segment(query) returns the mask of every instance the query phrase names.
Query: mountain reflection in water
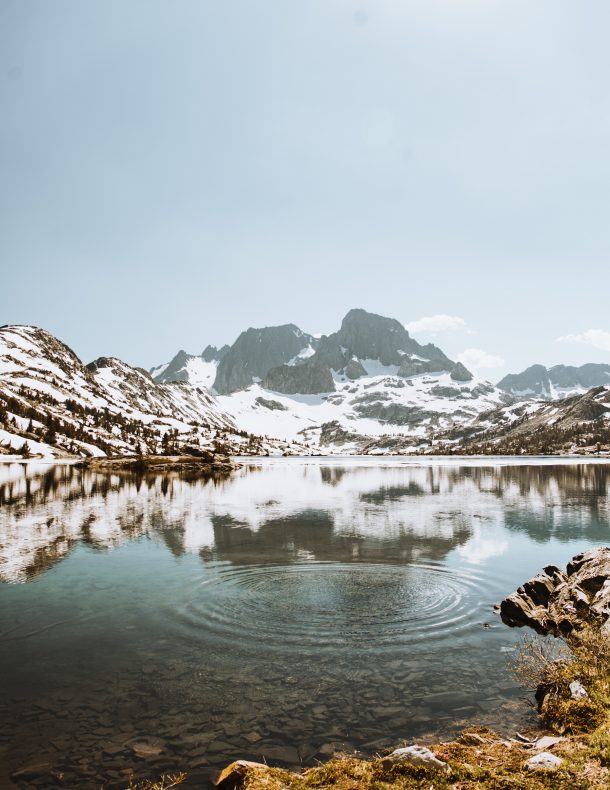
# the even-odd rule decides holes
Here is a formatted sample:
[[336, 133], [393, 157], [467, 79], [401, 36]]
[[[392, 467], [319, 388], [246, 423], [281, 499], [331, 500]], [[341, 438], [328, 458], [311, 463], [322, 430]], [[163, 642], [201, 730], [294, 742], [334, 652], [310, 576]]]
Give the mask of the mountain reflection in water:
[[[128, 768], [139, 778], [183, 768], [198, 788], [226, 761], [241, 756], [296, 766], [324, 759], [336, 748], [371, 753], [398, 741], [433, 733], [442, 737], [476, 721], [505, 731], [522, 725], [530, 711], [506, 670], [505, 659], [522, 636], [495, 618], [492, 605], [547, 563], [564, 564], [577, 551], [608, 542], [610, 465], [543, 461], [419, 463], [415, 460], [337, 459], [274, 459], [246, 463], [234, 476], [221, 480], [188, 479], [176, 474], [153, 476], [94, 473], [70, 465], [0, 464], [0, 700], [0, 787], [10, 772], [32, 761], [47, 762], [64, 776], [64, 786], [91, 788], [122, 780]], [[156, 744], [147, 758], [134, 755], [133, 744]], [[53, 778], [42, 777], [36, 787], [55, 787]]]
[[227, 480], [181, 478], [178, 474], [142, 476], [131, 473], [107, 474], [84, 471], [73, 466], [0, 465], [0, 506], [2, 510], [2, 531], [0, 535], [0, 580], [10, 582], [26, 581], [66, 556], [79, 541], [104, 551], [145, 535], [162, 540], [175, 556], [197, 552], [203, 560], [226, 560], [233, 563], [298, 561], [306, 557], [317, 560], [410, 562], [415, 559], [442, 560], [450, 550], [460, 546], [464, 555], [482, 559], [481, 552], [499, 554], [506, 545], [506, 535], [496, 541], [497, 528], [526, 532], [535, 541], [584, 539], [605, 542], [610, 510], [607, 497], [610, 484], [610, 467], [602, 464], [423, 467], [338, 467], [309, 462], [300, 466], [286, 459], [284, 470], [278, 465], [262, 474], [259, 465], [250, 464]]

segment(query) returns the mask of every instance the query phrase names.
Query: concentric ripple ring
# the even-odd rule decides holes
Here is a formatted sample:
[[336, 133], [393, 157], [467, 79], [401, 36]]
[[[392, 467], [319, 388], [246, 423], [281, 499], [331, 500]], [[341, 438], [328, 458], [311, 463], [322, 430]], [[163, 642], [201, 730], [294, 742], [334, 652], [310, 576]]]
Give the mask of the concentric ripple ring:
[[433, 564], [409, 564], [395, 565], [367, 563], [301, 562], [290, 565], [221, 566], [214, 574], [198, 578], [175, 606], [172, 615], [175, 627], [193, 639], [199, 634], [235, 645], [265, 645], [268, 649], [370, 650], [428, 640], [453, 639], [461, 632], [479, 626], [489, 605], [483, 594], [484, 584], [481, 576]]

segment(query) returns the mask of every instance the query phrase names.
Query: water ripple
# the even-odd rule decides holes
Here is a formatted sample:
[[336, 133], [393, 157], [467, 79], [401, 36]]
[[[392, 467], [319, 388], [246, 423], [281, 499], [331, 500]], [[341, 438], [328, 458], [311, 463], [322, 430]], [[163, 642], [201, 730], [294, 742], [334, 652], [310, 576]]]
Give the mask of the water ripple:
[[389, 565], [357, 563], [304, 562], [292, 565], [221, 566], [214, 575], [197, 579], [172, 606], [171, 617], [177, 631], [190, 640], [217, 638], [234, 646], [264, 645], [271, 650], [369, 650], [443, 639], [455, 639], [460, 633], [482, 625], [482, 621], [490, 617], [490, 580], [480, 573], [466, 572], [434, 564]]

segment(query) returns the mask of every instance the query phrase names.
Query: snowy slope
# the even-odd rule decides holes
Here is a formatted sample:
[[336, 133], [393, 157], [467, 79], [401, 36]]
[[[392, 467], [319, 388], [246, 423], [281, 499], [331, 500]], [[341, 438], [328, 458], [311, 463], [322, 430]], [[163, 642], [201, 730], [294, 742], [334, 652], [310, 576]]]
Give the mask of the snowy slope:
[[185, 381], [195, 386], [211, 389], [216, 377], [219, 360], [215, 359], [206, 360], [201, 356], [192, 355], [182, 351], [177, 354], [170, 362], [152, 368], [149, 372], [154, 381], [158, 383], [167, 383]]
[[[511, 400], [510, 396], [485, 381], [476, 378], [462, 365], [451, 360], [436, 345], [420, 345], [397, 320], [353, 308], [345, 315], [338, 331], [316, 339], [292, 324], [246, 330], [226, 352], [213, 383], [222, 382], [218, 403], [237, 425], [247, 431], [288, 440], [306, 441], [311, 447], [327, 452], [373, 452], [390, 445], [395, 449], [412, 449], [439, 432], [470, 422], [482, 412], [499, 407]], [[211, 381], [216, 360], [205, 364], [202, 359], [179, 351], [170, 363], [151, 370], [156, 379], [188, 380], [191, 384]]]
[[590, 453], [610, 453], [610, 386], [591, 389], [584, 393], [554, 401], [528, 400], [517, 402], [483, 414], [469, 425], [436, 437], [434, 448], [443, 452], [452, 451], [452, 445], [455, 451], [480, 454], [499, 453], [507, 454]]
[[[46, 331], [32, 326], [0, 327], [0, 446], [3, 452], [22, 450], [25, 443], [30, 454], [44, 456], [127, 454], [139, 449], [152, 453], [171, 450], [180, 453], [190, 448], [212, 451], [218, 441], [231, 452], [265, 452], [272, 449], [241, 433], [206, 388], [186, 382], [156, 384], [145, 371], [131, 367], [118, 359], [105, 357], [85, 366], [69, 348]], [[278, 445], [276, 452], [285, 449]]]
[[500, 406], [505, 402], [505, 396], [490, 384], [480, 380], [458, 383], [453, 380], [448, 372], [402, 378], [397, 375], [395, 366], [384, 366], [376, 360], [364, 360], [364, 368], [373, 372], [354, 381], [335, 375], [335, 392], [318, 395], [287, 395], [265, 389], [258, 383], [245, 390], [217, 398], [220, 406], [235, 422], [246, 430], [259, 434], [309, 442], [335, 452], [353, 452], [372, 448], [383, 436], [404, 439], [404, 449], [415, 447], [428, 437], [453, 426], [469, 423], [481, 413]]

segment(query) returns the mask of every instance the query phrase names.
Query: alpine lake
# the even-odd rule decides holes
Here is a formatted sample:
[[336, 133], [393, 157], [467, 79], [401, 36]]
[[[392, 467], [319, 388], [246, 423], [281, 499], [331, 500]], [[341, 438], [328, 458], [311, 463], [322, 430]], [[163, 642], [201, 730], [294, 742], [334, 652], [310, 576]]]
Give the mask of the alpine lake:
[[610, 464], [583, 459], [241, 458], [242, 468], [223, 480], [177, 474], [94, 473], [69, 464], [5, 463], [0, 465], [0, 788], [125, 788], [130, 781], [182, 770], [189, 775], [184, 787], [207, 787], [217, 772], [233, 759], [247, 758], [295, 768], [328, 759], [335, 750], [372, 755], [401, 742], [449, 737], [468, 725], [483, 724], [510, 735], [536, 718], [530, 695], [518, 687], [506, 666], [525, 633], [504, 626], [492, 607], [548, 563], [564, 566], [574, 553], [610, 542]]

